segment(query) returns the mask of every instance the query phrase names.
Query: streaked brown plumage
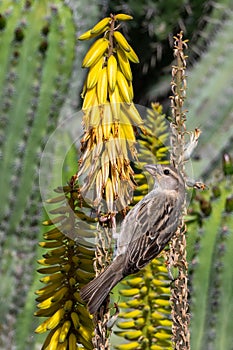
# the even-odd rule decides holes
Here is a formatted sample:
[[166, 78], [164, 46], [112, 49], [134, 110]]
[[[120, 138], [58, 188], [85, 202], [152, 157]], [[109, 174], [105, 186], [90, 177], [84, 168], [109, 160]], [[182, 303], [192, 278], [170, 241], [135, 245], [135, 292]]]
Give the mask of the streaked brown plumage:
[[184, 181], [180, 173], [174, 167], [165, 165], [148, 165], [144, 167], [155, 179], [154, 189], [146, 195], [141, 201], [137, 203], [127, 215], [123, 221], [117, 242], [117, 250], [116, 255], [111, 264], [98, 276], [81, 289], [80, 293], [83, 300], [87, 303], [90, 313], [95, 313], [99, 308], [114, 286], [125, 277], [130, 274], [136, 273], [146, 265], [162, 251], [170, 239], [176, 231], [179, 224], [179, 220], [185, 196], [185, 188]]

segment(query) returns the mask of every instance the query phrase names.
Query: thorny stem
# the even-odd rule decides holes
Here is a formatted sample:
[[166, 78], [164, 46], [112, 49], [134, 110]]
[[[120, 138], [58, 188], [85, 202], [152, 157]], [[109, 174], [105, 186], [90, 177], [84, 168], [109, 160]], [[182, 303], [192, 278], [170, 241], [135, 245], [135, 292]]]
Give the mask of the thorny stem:
[[[110, 350], [109, 337], [108, 331], [107, 324], [110, 318], [109, 305], [109, 298], [107, 298], [95, 316], [95, 325], [94, 336], [92, 340], [94, 348], [94, 350]], [[102, 227], [99, 225], [97, 236], [97, 240], [96, 257], [94, 265], [95, 270], [97, 275], [104, 270], [105, 266], [110, 263], [112, 255], [111, 251], [109, 251], [109, 247], [111, 247], [111, 228], [107, 227]]]
[[[189, 325], [190, 317], [188, 311], [188, 282], [187, 273], [186, 246], [185, 227], [183, 218], [182, 216], [180, 226], [172, 240], [170, 246], [170, 251], [168, 261], [169, 268], [174, 267], [178, 269], [179, 273], [177, 278], [172, 285], [171, 290], [172, 313], [173, 323], [172, 329], [173, 337], [173, 343], [174, 349], [181, 350], [190, 350], [190, 340]], [[171, 98], [171, 106], [173, 119], [171, 127], [172, 128], [171, 143], [171, 161], [181, 172], [184, 176], [184, 148], [185, 142], [184, 138], [185, 130], [185, 119], [186, 121], [185, 111], [183, 108], [186, 92], [186, 79], [185, 75], [186, 65], [186, 57], [184, 54], [183, 49], [187, 47], [186, 40], [182, 41], [183, 35], [182, 31], [175, 37], [174, 48], [174, 55], [176, 59], [176, 64], [172, 68], [172, 78], [171, 87], [173, 95]]]
[[111, 15], [111, 19], [112, 17], [110, 25], [109, 38], [109, 44], [110, 42], [108, 53], [108, 57], [110, 57], [112, 55], [113, 51], [113, 35], [115, 24], [115, 20], [113, 15]]

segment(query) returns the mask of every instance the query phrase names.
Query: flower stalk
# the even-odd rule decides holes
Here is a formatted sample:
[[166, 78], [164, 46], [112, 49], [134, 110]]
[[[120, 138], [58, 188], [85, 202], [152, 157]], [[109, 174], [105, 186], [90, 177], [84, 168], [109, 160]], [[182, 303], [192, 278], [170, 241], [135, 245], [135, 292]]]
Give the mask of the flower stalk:
[[[188, 299], [188, 281], [187, 272], [188, 266], [186, 258], [186, 239], [185, 235], [186, 229], [183, 217], [185, 210], [181, 217], [181, 221], [180, 226], [170, 243], [170, 250], [168, 258], [168, 266], [169, 270], [176, 269], [178, 270], [178, 277], [173, 281], [171, 290], [172, 314], [173, 324], [172, 328], [173, 338], [173, 345], [174, 349], [185, 350], [190, 350], [190, 336], [189, 327], [190, 317], [188, 312], [189, 308]], [[181, 32], [175, 37], [174, 48], [174, 55], [177, 63], [172, 68], [172, 78], [171, 87], [173, 95], [171, 99], [172, 120], [171, 127], [172, 131], [171, 136], [171, 153], [170, 160], [180, 171], [184, 175], [185, 134], [186, 132], [185, 124], [186, 118], [186, 112], [183, 107], [186, 94], [186, 78], [185, 74], [186, 70], [186, 57], [183, 50], [187, 48], [187, 40], [183, 40], [183, 33]]]

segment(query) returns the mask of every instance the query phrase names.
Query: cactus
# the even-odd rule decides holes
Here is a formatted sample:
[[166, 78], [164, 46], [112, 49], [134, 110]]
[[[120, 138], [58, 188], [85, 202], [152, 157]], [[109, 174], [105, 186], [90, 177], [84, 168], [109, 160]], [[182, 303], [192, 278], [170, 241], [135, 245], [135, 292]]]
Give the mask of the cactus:
[[1, 255], [2, 277], [5, 282], [1, 286], [1, 297], [5, 301], [1, 305], [0, 313], [1, 331], [1, 347], [5, 349], [12, 348], [17, 343], [18, 349], [26, 349], [34, 341], [31, 335], [33, 328], [31, 317], [33, 311], [32, 292], [29, 288], [33, 278], [32, 267], [35, 267], [36, 241], [38, 230], [38, 221], [41, 210], [37, 171], [40, 159], [40, 153], [48, 135], [56, 125], [60, 109], [65, 99], [74, 60], [75, 36], [75, 28], [71, 10], [59, 1], [51, 2], [23, 1], [19, 2], [5, 1], [0, 4], [1, 21], [5, 20], [5, 26], [1, 25], [0, 38], [2, 48], [0, 58], [1, 69], [0, 82], [0, 89], [2, 93], [0, 97], [1, 119], [1, 160], [0, 175], [3, 180], [0, 185], [1, 203]]
[[223, 23], [220, 29], [209, 46], [207, 52], [203, 54], [200, 60], [188, 73], [188, 81], [189, 87], [187, 97], [187, 107], [189, 111], [190, 118], [188, 118], [187, 123], [188, 128], [192, 129], [196, 125], [201, 125], [202, 133], [196, 154], [200, 159], [195, 164], [195, 177], [202, 175], [207, 176], [216, 165], [216, 161], [220, 166], [220, 155], [223, 150], [230, 147], [230, 140], [233, 135], [232, 118], [233, 105], [232, 100], [232, 90], [233, 86], [231, 72], [233, 68], [231, 48], [233, 37], [233, 12], [229, 11], [228, 15]]
[[190, 307], [191, 315], [191, 348], [196, 350], [209, 349], [216, 349], [220, 350], [232, 348], [232, 338], [229, 330], [232, 329], [232, 321], [231, 312], [233, 308], [232, 296], [233, 292], [233, 276], [230, 262], [232, 258], [233, 250], [233, 246], [232, 242], [233, 234], [232, 228], [233, 224], [232, 189], [232, 175], [228, 175], [216, 184], [211, 187], [211, 191], [206, 191], [202, 194], [197, 194], [190, 209], [196, 215], [198, 219], [188, 224], [188, 254], [190, 261], [190, 285], [191, 291], [190, 295], [191, 303]]

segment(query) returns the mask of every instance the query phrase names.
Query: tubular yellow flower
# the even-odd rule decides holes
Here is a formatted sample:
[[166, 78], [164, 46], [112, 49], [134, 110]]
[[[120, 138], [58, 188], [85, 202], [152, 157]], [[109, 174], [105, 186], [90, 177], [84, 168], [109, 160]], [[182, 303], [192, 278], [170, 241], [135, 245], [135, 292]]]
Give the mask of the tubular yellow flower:
[[114, 55], [112, 53], [109, 58], [107, 64], [107, 69], [108, 79], [109, 87], [111, 91], [114, 91], [116, 85], [117, 77], [117, 61]]

